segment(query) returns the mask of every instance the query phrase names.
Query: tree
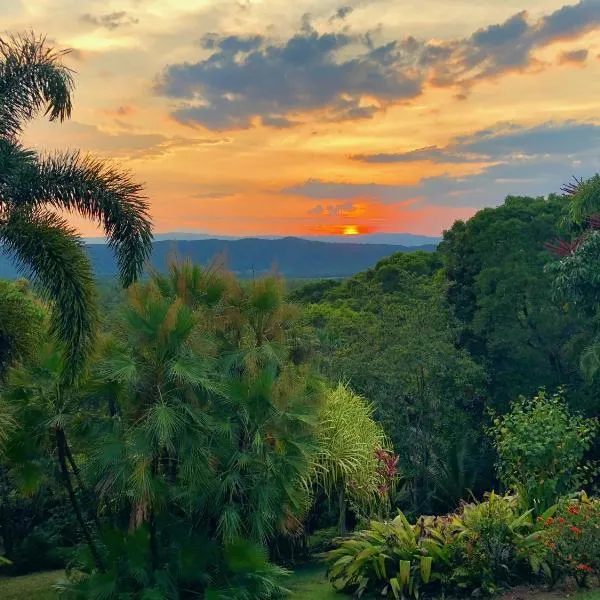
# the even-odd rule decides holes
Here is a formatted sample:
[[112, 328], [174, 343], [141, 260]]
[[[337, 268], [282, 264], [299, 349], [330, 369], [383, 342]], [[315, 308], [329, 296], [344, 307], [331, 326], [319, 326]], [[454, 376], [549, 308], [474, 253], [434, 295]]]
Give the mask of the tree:
[[591, 467], [583, 462], [584, 455], [590, 448], [598, 429], [597, 419], [588, 419], [571, 413], [565, 401], [562, 391], [550, 396], [543, 389], [532, 399], [522, 397], [512, 404], [510, 412], [505, 415], [495, 417], [489, 432], [498, 455], [497, 466], [501, 481], [510, 489], [519, 493], [526, 506], [535, 508], [539, 515], [555, 503], [559, 497], [577, 491], [581, 485], [590, 484]]
[[92, 348], [97, 315], [92, 270], [81, 240], [61, 214], [65, 212], [78, 213], [99, 223], [104, 229], [109, 244], [116, 251], [123, 285], [129, 285], [135, 280], [151, 250], [151, 225], [141, 187], [132, 180], [129, 174], [109, 164], [77, 152], [42, 155], [21, 145], [19, 137], [28, 121], [42, 111], [51, 121], [62, 121], [71, 115], [73, 82], [72, 72], [61, 63], [65, 53], [47, 46], [45, 39], [30, 34], [0, 38], [0, 242], [23, 270], [31, 277], [52, 303], [51, 328], [66, 348], [65, 376], [71, 382], [81, 370]]
[[374, 407], [346, 386], [339, 384], [337, 388], [328, 391], [319, 414], [318, 442], [319, 448], [315, 461], [315, 480], [327, 493], [338, 497], [338, 524], [341, 536], [346, 534], [346, 514], [348, 498], [367, 513], [387, 499], [387, 485], [392, 482], [385, 481], [379, 472], [378, 452], [390, 450], [390, 445], [381, 426], [373, 418]]
[[317, 449], [317, 410], [320, 404], [322, 387], [308, 363], [302, 328], [297, 326], [299, 311], [284, 300], [283, 283], [275, 276], [242, 284], [220, 268], [203, 268], [187, 263], [171, 265], [168, 275], [154, 274], [150, 281], [131, 287], [127, 303], [109, 336], [100, 340], [85, 406], [80, 412], [83, 487], [94, 488], [103, 527], [99, 529], [100, 551], [104, 572], [83, 556], [76, 561], [88, 576], [70, 587], [84, 599], [104, 585], [137, 599], [150, 593], [171, 598], [177, 592], [228, 598], [272, 598], [281, 590], [274, 577], [282, 573], [265, 558], [275, 537], [299, 533], [311, 501], [309, 478]]
[[600, 336], [598, 332], [598, 309], [600, 305], [600, 271], [598, 259], [600, 255], [600, 174], [596, 175], [588, 180], [576, 179], [564, 188], [568, 201], [566, 205], [567, 227], [570, 238], [551, 241], [547, 243], [548, 249], [561, 258], [547, 266], [547, 272], [554, 277], [554, 284], [558, 298], [572, 304], [578, 313], [586, 319], [594, 336], [580, 352], [580, 365], [583, 373], [590, 382], [594, 381], [600, 368]]
[[590, 339], [589, 324], [554, 295], [553, 278], [545, 269], [553, 258], [546, 248], [546, 242], [554, 237], [560, 226], [566, 203], [563, 197], [551, 196], [546, 198], [508, 197], [502, 206], [482, 210], [467, 222], [458, 222], [445, 234], [440, 250], [449, 282], [448, 299], [461, 324], [460, 343], [488, 371], [491, 403], [499, 410], [505, 410], [512, 399], [520, 394], [533, 395], [541, 385], [551, 389], [564, 384], [573, 389], [572, 402], [587, 402], [585, 384], [578, 372], [577, 361], [579, 349]]

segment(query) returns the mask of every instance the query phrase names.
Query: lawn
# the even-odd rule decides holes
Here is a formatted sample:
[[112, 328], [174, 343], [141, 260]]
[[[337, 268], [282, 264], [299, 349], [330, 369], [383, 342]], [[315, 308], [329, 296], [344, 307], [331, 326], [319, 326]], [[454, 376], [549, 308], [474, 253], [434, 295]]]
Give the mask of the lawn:
[[[60, 571], [52, 571], [11, 578], [0, 578], [0, 600], [57, 600], [58, 597], [52, 589], [52, 585], [64, 574]], [[296, 571], [290, 578], [288, 586], [293, 592], [291, 598], [295, 600], [342, 600], [349, 597], [337, 594], [332, 590], [324, 576], [323, 568], [316, 567], [309, 567]], [[536, 593], [533, 597], [527, 594], [517, 595], [524, 600], [529, 597], [533, 600], [557, 600], [563, 596], [557, 596], [556, 593], [548, 595]], [[575, 600], [600, 600], [600, 591], [578, 594]]]
[[0, 577], [0, 600], [57, 600], [57, 595], [52, 588], [53, 584], [65, 574], [61, 571], [51, 571], [10, 578]]
[[295, 600], [305, 599], [316, 600], [341, 600], [345, 597], [334, 592], [326, 578], [324, 568], [316, 566], [300, 569], [293, 573], [286, 585], [293, 592], [291, 598]]

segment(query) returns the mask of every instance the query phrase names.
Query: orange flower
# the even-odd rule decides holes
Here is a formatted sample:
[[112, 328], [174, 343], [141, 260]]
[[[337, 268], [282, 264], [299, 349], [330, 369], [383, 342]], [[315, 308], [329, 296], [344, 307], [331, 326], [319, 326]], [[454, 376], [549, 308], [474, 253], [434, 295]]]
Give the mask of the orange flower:
[[558, 517], [557, 519], [558, 523], [563, 524], [565, 523], [565, 519], [561, 517]]
[[554, 522], [553, 518], [551, 517], [547, 519], [545, 523], [545, 526], [549, 526], [553, 524]]
[[589, 565], [582, 563], [581, 563], [576, 566], [577, 571], [578, 570], [583, 571], [589, 573], [593, 573], [594, 571], [594, 569]]
[[576, 505], [572, 505], [568, 507], [568, 512], [571, 514], [575, 515], [579, 515], [579, 509]]

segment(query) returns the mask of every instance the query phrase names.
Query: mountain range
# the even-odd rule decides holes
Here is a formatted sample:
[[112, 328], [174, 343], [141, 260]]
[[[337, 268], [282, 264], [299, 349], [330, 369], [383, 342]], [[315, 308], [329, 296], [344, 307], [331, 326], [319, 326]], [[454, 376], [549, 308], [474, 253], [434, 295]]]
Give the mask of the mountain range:
[[[151, 259], [151, 266], [164, 272], [170, 260], [189, 258], [199, 264], [207, 264], [219, 257], [223, 259], [228, 268], [241, 277], [249, 277], [264, 274], [274, 270], [288, 278], [339, 277], [349, 276], [373, 266], [380, 259], [398, 252], [409, 252], [417, 250], [434, 251], [437, 244], [428, 244], [416, 246], [406, 246], [391, 244], [359, 243], [334, 243], [289, 237], [278, 239], [245, 238], [229, 240], [221, 239], [172, 240], [154, 241]], [[86, 244], [97, 276], [103, 278], [114, 277], [117, 273], [117, 265], [111, 249], [104, 244]], [[0, 255], [0, 277], [11, 278], [18, 276], [18, 271], [8, 257]]]
[[[344, 235], [296, 236], [301, 239], [324, 242], [362, 244], [385, 244], [407, 246], [407, 247], [433, 244], [437, 245], [441, 241], [441, 237], [434, 237], [408, 233], [374, 233], [372, 234]], [[223, 240], [234, 240], [245, 239], [238, 236], [223, 236], [198, 232], [167, 232], [154, 234], [155, 241], [183, 240], [183, 241], [216, 239]], [[105, 239], [101, 237], [85, 238], [87, 244], [105, 244]], [[285, 238], [287, 236], [278, 236], [258, 235], [251, 238], [256, 239], [265, 239], [272, 240]]]

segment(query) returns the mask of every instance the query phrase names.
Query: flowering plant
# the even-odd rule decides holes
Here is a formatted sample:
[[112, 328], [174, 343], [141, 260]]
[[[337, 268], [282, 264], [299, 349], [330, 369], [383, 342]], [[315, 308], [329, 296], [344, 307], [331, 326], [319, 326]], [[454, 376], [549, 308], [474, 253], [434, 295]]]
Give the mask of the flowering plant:
[[550, 561], [554, 569], [564, 576], [572, 576], [580, 586], [585, 585], [589, 575], [600, 575], [600, 500], [589, 498], [584, 492], [575, 497], [564, 499], [559, 503], [558, 509], [553, 517], [548, 518], [539, 524]]

